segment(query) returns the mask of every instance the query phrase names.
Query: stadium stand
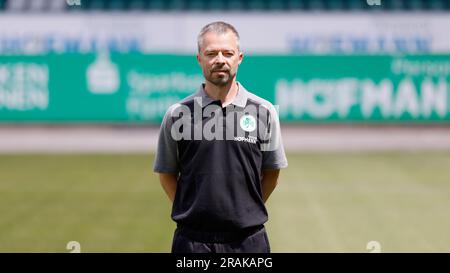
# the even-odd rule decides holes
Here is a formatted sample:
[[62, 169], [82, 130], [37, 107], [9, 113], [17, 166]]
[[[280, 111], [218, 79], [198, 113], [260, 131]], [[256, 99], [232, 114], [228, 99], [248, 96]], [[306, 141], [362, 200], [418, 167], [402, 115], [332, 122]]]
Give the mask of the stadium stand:
[[372, 5], [368, 5], [366, 0], [0, 0], [0, 11], [7, 12], [58, 12], [77, 11], [81, 10], [88, 11], [127, 11], [144, 10], [167, 11], [206, 11], [210, 10], [223, 11], [303, 11], [360, 11], [369, 12], [382, 10], [385, 11], [437, 11], [442, 10], [446, 11], [450, 10], [450, 0], [380, 0], [381, 6]]

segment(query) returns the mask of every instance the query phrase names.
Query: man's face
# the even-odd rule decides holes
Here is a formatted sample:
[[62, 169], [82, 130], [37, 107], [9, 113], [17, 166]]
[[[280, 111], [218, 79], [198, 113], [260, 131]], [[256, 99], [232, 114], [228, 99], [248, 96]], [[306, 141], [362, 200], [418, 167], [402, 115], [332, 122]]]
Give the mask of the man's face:
[[243, 57], [243, 53], [239, 51], [238, 47], [237, 38], [230, 30], [226, 34], [218, 34], [211, 32], [206, 33], [203, 37], [203, 42], [197, 55], [197, 60], [202, 68], [205, 79], [215, 85], [219, 86], [223, 86], [228, 84], [235, 78], [239, 65], [242, 61]]

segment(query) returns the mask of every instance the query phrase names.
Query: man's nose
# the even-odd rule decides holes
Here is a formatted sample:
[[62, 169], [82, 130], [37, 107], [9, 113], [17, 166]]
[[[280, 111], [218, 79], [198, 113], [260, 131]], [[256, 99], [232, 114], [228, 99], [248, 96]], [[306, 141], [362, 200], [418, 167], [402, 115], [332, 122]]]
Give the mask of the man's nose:
[[225, 59], [222, 53], [220, 52], [219, 52], [216, 57], [215, 59], [215, 63], [224, 63], [225, 61]]

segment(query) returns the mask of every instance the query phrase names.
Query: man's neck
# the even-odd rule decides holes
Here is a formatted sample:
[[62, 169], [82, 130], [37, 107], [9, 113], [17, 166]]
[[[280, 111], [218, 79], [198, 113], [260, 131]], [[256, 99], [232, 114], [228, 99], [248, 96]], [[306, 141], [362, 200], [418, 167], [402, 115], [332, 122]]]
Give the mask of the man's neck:
[[236, 96], [238, 92], [238, 85], [235, 79], [232, 82], [226, 85], [222, 86], [217, 86], [207, 81], [206, 80], [204, 89], [208, 96], [214, 100], [220, 100], [223, 108], [232, 102]]

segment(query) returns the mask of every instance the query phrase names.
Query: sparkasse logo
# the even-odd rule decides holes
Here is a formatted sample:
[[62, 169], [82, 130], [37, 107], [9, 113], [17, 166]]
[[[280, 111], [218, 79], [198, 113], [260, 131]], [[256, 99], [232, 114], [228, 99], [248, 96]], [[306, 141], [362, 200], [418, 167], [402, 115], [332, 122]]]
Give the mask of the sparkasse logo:
[[370, 6], [380, 6], [381, 4], [381, 0], [366, 0], [366, 3]]

